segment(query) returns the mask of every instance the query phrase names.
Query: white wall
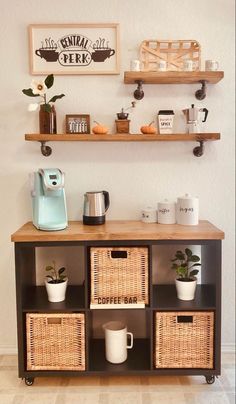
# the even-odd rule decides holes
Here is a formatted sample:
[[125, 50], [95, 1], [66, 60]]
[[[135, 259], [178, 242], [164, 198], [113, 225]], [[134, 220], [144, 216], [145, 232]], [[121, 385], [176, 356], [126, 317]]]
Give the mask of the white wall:
[[[226, 238], [223, 244], [223, 343], [231, 345], [234, 341], [233, 321], [234, 313], [234, 143], [234, 0], [228, 0], [79, 0], [11, 0], [0, 0], [1, 12], [0, 37], [1, 71], [0, 79], [1, 97], [0, 115], [1, 153], [0, 164], [1, 186], [0, 212], [1, 218], [0, 244], [1, 248], [0, 263], [1, 275], [0, 298], [0, 351], [7, 352], [15, 349], [16, 343], [14, 254], [9, 235], [31, 218], [31, 204], [28, 189], [28, 173], [40, 167], [58, 167], [66, 172], [66, 187], [69, 218], [73, 220], [81, 220], [83, 192], [93, 189], [108, 189], [112, 202], [106, 219], [138, 219], [142, 206], [153, 204], [165, 197], [175, 198], [187, 191], [200, 197], [200, 218], [209, 220], [226, 232]], [[209, 119], [206, 126], [206, 132], [221, 132], [222, 140], [206, 144], [204, 157], [196, 158], [192, 155], [193, 143], [100, 143], [54, 143], [52, 157], [46, 158], [40, 154], [38, 143], [24, 142], [24, 134], [38, 131], [37, 113], [27, 113], [28, 98], [21, 93], [21, 89], [29, 87], [32, 78], [29, 74], [28, 65], [27, 25], [31, 23], [78, 23], [82, 22], [120, 22], [121, 40], [121, 74], [113, 76], [56, 76], [52, 95], [63, 92], [67, 95], [57, 102], [58, 128], [62, 132], [62, 123], [66, 113], [89, 113], [92, 119], [100, 121], [114, 129], [115, 114], [123, 107], [130, 104], [135, 86], [123, 84], [123, 71], [129, 70], [130, 60], [138, 56], [138, 47], [143, 39], [197, 39], [202, 47], [202, 59], [217, 59], [226, 77], [215, 86], [208, 85], [207, 99], [198, 102], [193, 95], [199, 85], [145, 86], [145, 98], [138, 104], [131, 117], [132, 121], [131, 130], [137, 132], [141, 124], [150, 122], [156, 115], [159, 109], [173, 108], [176, 112], [179, 128], [183, 127], [180, 111], [192, 103], [209, 108]]]

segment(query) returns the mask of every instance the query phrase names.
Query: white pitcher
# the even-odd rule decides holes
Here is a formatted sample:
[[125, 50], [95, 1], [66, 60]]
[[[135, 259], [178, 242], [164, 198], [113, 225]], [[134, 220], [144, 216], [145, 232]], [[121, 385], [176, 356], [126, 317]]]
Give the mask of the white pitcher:
[[[112, 363], [116, 364], [123, 363], [127, 358], [127, 349], [131, 349], [133, 346], [133, 335], [131, 332], [127, 332], [127, 328], [123, 322], [117, 321], [112, 321], [107, 323], [102, 326], [105, 331], [105, 348], [106, 360]], [[127, 344], [127, 335], [130, 335], [130, 345]]]

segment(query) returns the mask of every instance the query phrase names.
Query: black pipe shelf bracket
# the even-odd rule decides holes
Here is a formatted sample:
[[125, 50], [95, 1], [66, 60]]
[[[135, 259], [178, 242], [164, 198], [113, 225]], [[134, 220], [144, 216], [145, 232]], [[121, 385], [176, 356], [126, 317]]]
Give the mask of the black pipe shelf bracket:
[[199, 140], [199, 146], [197, 146], [193, 149], [193, 153], [195, 155], [193, 156], [200, 157], [204, 154], [204, 142], [203, 140]]
[[52, 148], [49, 146], [47, 146], [45, 141], [40, 142], [41, 144], [41, 152], [43, 156], [47, 157], [51, 155], [52, 153]]
[[[136, 90], [135, 90], [133, 94], [135, 99], [138, 100], [139, 100], [143, 99], [144, 95], [144, 93], [142, 85], [144, 84], [143, 80], [135, 80], [135, 83], [138, 85]], [[207, 81], [205, 80], [200, 80], [199, 83], [200, 83], [202, 87], [198, 90], [195, 93], [195, 95], [196, 99], [201, 100], [205, 99], [206, 97], [206, 85]]]
[[201, 83], [202, 86], [201, 89], [197, 90], [195, 93], [195, 95], [196, 99], [201, 100], [205, 99], [206, 95], [206, 85], [207, 81], [206, 80], [202, 80], [198, 82]]
[[136, 80], [135, 83], [139, 85], [138, 86], [136, 90], [135, 89], [133, 96], [134, 94], [134, 98], [137, 100], [139, 100], [143, 99], [144, 95], [143, 86], [142, 88], [143, 81], [141, 80]]

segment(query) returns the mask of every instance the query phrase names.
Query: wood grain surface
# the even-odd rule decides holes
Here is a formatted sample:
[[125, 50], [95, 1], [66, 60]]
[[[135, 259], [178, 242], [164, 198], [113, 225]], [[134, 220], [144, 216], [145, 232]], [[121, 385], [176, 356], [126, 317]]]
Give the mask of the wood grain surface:
[[142, 141], [146, 142], [151, 141], [183, 141], [218, 140], [220, 139], [220, 133], [200, 133], [194, 134], [178, 133], [161, 135], [161, 134], [126, 134], [102, 134], [98, 135], [90, 134], [41, 134], [32, 133], [34, 134], [25, 134], [25, 140], [30, 141], [79, 141], [94, 142], [98, 141], [115, 142], [125, 141], [129, 142], [136, 141]]
[[55, 241], [78, 241], [101, 240], [196, 240], [207, 239], [219, 240], [224, 239], [224, 232], [215, 227], [214, 225], [207, 221], [200, 221], [198, 226], [187, 226], [174, 224], [170, 225], [166, 225], [155, 223], [145, 223], [138, 221], [117, 220], [115, 221], [108, 221], [103, 225], [91, 226], [85, 225], [80, 221], [70, 221], [67, 229], [59, 231], [41, 231], [36, 229], [31, 222], [25, 224], [11, 236], [11, 241], [16, 242], [32, 242], [37, 241], [42, 242]]
[[141, 71], [139, 72], [133, 71], [125, 71], [124, 74], [124, 84], [135, 84], [136, 82], [141, 80], [145, 84], [188, 84], [197, 83], [203, 80], [205, 80], [209, 83], [215, 84], [221, 80], [224, 76], [224, 71], [195, 71], [193, 72], [175, 71], [160, 72], [154, 71], [145, 72]]

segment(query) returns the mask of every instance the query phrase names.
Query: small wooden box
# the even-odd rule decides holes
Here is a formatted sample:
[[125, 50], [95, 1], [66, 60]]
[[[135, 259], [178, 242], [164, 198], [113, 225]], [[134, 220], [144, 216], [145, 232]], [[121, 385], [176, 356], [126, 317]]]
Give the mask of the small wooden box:
[[119, 133], [129, 133], [129, 128], [130, 120], [122, 119], [123, 120], [118, 120], [114, 121], [116, 122], [116, 132]]

